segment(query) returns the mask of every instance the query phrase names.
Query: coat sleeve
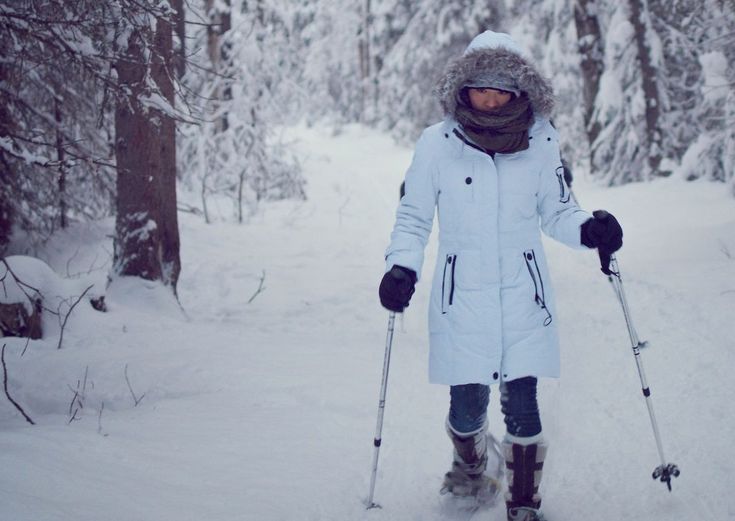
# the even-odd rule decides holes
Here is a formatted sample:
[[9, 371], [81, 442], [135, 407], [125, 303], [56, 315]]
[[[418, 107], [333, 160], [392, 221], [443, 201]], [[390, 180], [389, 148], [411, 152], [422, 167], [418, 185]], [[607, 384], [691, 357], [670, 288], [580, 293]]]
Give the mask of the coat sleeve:
[[430, 144], [431, 139], [425, 131], [417, 142], [412, 162], [405, 175], [405, 194], [401, 199], [397, 210], [395, 223], [391, 236], [391, 240], [385, 254], [387, 272], [395, 265], [413, 269], [420, 279], [424, 258], [424, 250], [432, 229], [438, 193], [438, 172]]
[[580, 209], [564, 178], [558, 143], [558, 134], [548, 121], [543, 133], [545, 136], [543, 145], [547, 147], [540, 177], [537, 204], [541, 222], [541, 227], [545, 234], [573, 248], [586, 249], [581, 243], [580, 228], [583, 223], [592, 217], [589, 213]]

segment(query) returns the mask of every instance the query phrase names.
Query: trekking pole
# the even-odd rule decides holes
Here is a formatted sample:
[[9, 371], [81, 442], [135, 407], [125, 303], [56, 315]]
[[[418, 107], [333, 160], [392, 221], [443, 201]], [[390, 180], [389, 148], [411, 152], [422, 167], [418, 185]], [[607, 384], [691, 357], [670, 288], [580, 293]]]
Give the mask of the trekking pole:
[[367, 509], [378, 508], [381, 506], [373, 501], [377, 472], [378, 460], [381, 443], [382, 428], [388, 377], [391, 350], [394, 328], [395, 317], [396, 313], [392, 310], [389, 315], [383, 368], [382, 377], [374, 443], [374, 453], [369, 495], [366, 502]]
[[606, 274], [614, 289], [622, 308], [631, 342], [642, 387], [642, 391], [645, 398], [661, 463], [661, 465], [655, 468], [652, 474], [654, 480], [658, 479], [667, 485], [669, 491], [672, 491], [671, 478], [680, 476], [680, 472], [676, 464], [666, 462], [658, 426], [654, 413], [650, 390], [645, 375], [640, 354], [640, 348], [645, 347], [646, 342], [640, 342], [633, 324], [623, 288], [622, 279], [615, 254], [610, 256], [610, 266]]

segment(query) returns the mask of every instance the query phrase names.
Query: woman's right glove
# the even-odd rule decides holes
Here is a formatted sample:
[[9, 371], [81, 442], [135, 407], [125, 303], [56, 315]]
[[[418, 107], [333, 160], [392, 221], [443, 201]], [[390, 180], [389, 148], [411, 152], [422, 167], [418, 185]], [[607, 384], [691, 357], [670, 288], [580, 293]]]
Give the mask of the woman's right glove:
[[385, 308], [391, 311], [400, 313], [408, 306], [410, 299], [414, 292], [417, 279], [416, 273], [412, 270], [398, 265], [392, 267], [390, 271], [386, 272], [381, 281], [379, 288], [379, 295], [381, 303]]
[[611, 274], [609, 267], [612, 254], [619, 250], [622, 246], [623, 231], [617, 219], [611, 214], [604, 210], [597, 210], [593, 212], [593, 217], [581, 225], [581, 243], [590, 248], [597, 248], [600, 258], [602, 272], [608, 275]]

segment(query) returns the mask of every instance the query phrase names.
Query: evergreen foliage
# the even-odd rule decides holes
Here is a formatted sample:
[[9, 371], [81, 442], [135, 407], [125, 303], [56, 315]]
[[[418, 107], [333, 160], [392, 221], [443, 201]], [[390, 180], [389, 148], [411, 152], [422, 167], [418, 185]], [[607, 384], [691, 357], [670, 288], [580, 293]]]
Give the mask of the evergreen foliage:
[[[234, 208], [228, 217], [243, 220], [264, 200], [306, 196], [298, 162], [276, 129], [303, 121], [327, 121], [336, 127], [358, 121], [389, 131], [400, 141], [412, 143], [421, 129], [443, 117], [432, 89], [449, 59], [460, 54], [473, 36], [486, 29], [509, 32], [519, 41], [542, 72], [552, 80], [558, 99], [554, 122], [560, 131], [564, 156], [606, 184], [618, 184], [674, 174], [689, 179], [703, 178], [725, 183], [735, 190], [735, 4], [725, 0], [459, 0], [445, 4], [429, 0], [200, 0], [185, 3], [186, 23], [179, 16], [173, 27], [178, 41], [173, 62], [177, 102], [168, 106], [150, 81], [142, 104], [177, 119], [177, 179], [200, 196], [195, 205], [210, 220], [212, 199], [225, 200]], [[0, 174], [0, 253], [16, 233], [37, 242], [74, 220], [99, 218], [114, 213], [116, 193], [115, 108], [131, 94], [119, 85], [116, 62], [135, 30], [147, 25], [153, 35], [156, 17], [170, 17], [183, 2], [21, 0], [0, 5]], [[173, 106], [188, 107], [186, 115]]]
[[207, 223], [214, 219], [208, 202], [211, 197], [223, 197], [233, 202], [233, 213], [240, 222], [255, 209], [259, 201], [306, 197], [298, 163], [276, 131], [276, 125], [295, 123], [300, 87], [293, 71], [297, 53], [292, 40], [291, 18], [285, 4], [258, 1], [237, 3], [233, 6], [220, 2], [212, 3], [207, 12], [205, 5], [191, 15], [218, 24], [225, 19], [229, 28], [214, 36], [204, 28], [194, 33], [192, 39], [195, 49], [209, 47], [208, 52], [197, 53], [193, 58], [193, 64], [183, 81], [197, 101], [193, 115], [198, 124], [183, 127], [179, 141], [180, 148], [179, 161], [182, 182], [200, 195], [201, 208]]

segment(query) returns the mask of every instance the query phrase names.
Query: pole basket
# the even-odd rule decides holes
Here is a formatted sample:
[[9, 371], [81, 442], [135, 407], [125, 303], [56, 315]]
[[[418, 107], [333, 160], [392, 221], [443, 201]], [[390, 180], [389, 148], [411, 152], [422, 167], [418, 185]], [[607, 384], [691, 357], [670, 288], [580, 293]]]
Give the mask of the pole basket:
[[671, 480], [672, 477], [677, 477], [681, 474], [676, 464], [669, 463], [669, 464], [658, 466], [653, 472], [651, 477], [655, 480], [659, 480], [667, 485], [667, 487], [670, 492], [672, 491]]

